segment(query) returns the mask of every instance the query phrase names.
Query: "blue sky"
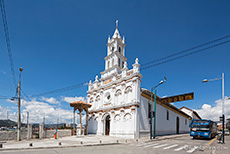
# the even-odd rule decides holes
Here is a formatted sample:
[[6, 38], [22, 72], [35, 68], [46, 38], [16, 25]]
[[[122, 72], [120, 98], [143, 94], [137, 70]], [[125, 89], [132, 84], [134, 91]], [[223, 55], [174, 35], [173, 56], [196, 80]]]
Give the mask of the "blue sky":
[[[119, 30], [121, 35], [125, 35], [126, 41], [126, 56], [128, 59], [128, 67], [131, 68], [137, 56], [142, 64], [169, 55], [230, 34], [229, 30], [230, 24], [229, 16], [230, 12], [229, 7], [230, 1], [172, 1], [121, 1], [117, 0], [103, 1], [82, 1], [68, 0], [64, 1], [58, 0], [19, 0], [7, 0], [5, 3], [9, 31], [16, 76], [18, 81], [19, 69], [22, 65], [24, 69], [22, 73], [22, 89], [28, 95], [36, 94], [88, 81], [104, 70], [104, 58], [106, 55], [106, 45], [108, 35], [112, 35], [115, 29], [115, 21], [119, 19]], [[168, 79], [168, 82], [158, 88], [158, 95], [162, 97], [181, 94], [191, 92], [195, 92], [195, 99], [191, 101], [179, 102], [173, 104], [178, 107], [185, 106], [194, 109], [200, 108], [205, 104], [211, 105], [211, 108], [216, 107], [218, 101], [221, 97], [221, 81], [217, 81], [204, 84], [201, 83], [202, 79], [206, 78], [210, 79], [220, 77], [223, 71], [225, 74], [225, 96], [230, 97], [229, 91], [230, 81], [230, 51], [230, 44], [226, 44], [221, 46], [171, 62], [147, 69], [142, 71], [143, 76], [142, 87], [149, 89], [160, 81], [165, 75]], [[0, 96], [7, 96], [11, 97], [15, 95], [15, 88], [13, 84], [8, 57], [3, 26], [1, 17], [0, 26]], [[56, 111], [59, 109], [72, 111], [66, 98], [86, 97], [87, 85], [81, 88], [64, 92], [30, 99], [41, 102], [52, 98], [59, 102], [53, 103], [45, 102]], [[16, 110], [17, 105], [4, 99], [0, 99], [0, 106], [2, 110], [9, 108], [12, 115]], [[2, 113], [0, 118], [4, 118], [5, 113]]]

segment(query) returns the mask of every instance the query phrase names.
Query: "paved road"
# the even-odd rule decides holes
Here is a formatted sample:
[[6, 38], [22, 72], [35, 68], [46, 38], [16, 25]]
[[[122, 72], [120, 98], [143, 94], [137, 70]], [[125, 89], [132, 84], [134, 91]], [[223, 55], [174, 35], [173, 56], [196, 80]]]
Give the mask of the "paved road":
[[226, 144], [222, 145], [222, 149], [214, 150], [208, 148], [210, 147], [219, 146], [218, 141], [216, 140], [210, 140], [198, 139], [194, 140], [187, 136], [179, 138], [156, 141], [142, 142], [141, 142], [122, 144], [115, 145], [95, 146], [90, 146], [70, 148], [65, 148], [43, 149], [39, 149], [19, 150], [1, 151], [0, 153], [3, 154], [16, 154], [20, 153], [27, 154], [33, 153], [34, 154], [69, 154], [76, 153], [93, 154], [91, 153], [98, 154], [121, 154], [149, 154], [147, 153], [156, 154], [166, 153], [175, 154], [187, 154], [191, 153], [198, 154], [206, 154], [217, 153], [215, 154], [221, 153], [223, 154], [228, 152], [230, 148], [230, 136], [226, 137]]

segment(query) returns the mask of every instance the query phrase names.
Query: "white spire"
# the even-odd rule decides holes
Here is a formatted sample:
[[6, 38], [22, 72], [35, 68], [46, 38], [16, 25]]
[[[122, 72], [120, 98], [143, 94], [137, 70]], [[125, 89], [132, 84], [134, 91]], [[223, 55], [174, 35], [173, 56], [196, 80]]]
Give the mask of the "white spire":
[[125, 43], [125, 36], [123, 34], [123, 37], [122, 42]]
[[112, 38], [121, 38], [121, 37], [118, 30], [118, 20], [116, 20], [116, 29], [114, 33]]
[[110, 34], [108, 37], [108, 43], [110, 43]]
[[119, 33], [118, 29], [117, 27], [113, 35], [113, 38], [121, 38], [120, 34]]
[[135, 64], [139, 64], [139, 59], [137, 57], [135, 60]]
[[98, 75], [96, 75], [95, 80], [95, 82], [98, 82]]
[[127, 62], [125, 60], [124, 65], [124, 69], [127, 69]]

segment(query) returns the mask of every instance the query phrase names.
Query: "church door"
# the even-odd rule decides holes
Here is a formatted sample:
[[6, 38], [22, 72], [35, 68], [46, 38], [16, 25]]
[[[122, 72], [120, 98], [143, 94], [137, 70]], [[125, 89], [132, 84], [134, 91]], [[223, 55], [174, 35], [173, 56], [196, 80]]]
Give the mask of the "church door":
[[176, 122], [176, 133], [179, 134], [179, 117], [177, 117]]
[[110, 117], [109, 114], [106, 118], [105, 125], [105, 135], [109, 135], [110, 129]]

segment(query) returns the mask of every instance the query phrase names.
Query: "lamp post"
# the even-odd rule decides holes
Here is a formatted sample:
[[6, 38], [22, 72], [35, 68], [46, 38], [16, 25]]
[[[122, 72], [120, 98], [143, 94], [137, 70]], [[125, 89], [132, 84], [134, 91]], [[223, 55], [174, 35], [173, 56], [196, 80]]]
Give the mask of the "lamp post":
[[[151, 88], [151, 102], [150, 106], [151, 104], [150, 109], [150, 139], [155, 139], [156, 133], [155, 134], [156, 130], [156, 94], [157, 90], [156, 89], [157, 87], [165, 82], [166, 82], [167, 78], [165, 76], [163, 81], [162, 79], [160, 82], [161, 83], [159, 83], [155, 86]], [[152, 100], [153, 90], [155, 90], [154, 95], [154, 110], [152, 113]], [[154, 117], [153, 128], [152, 125], [152, 118]]]
[[17, 137], [17, 141], [21, 141], [21, 131], [20, 133], [21, 127], [21, 110], [20, 112], [21, 108], [20, 110], [21, 105], [20, 94], [21, 80], [20, 82], [21, 78], [21, 73], [23, 70], [22, 66], [19, 70], [20, 72], [19, 76], [18, 91], [18, 124]]
[[222, 80], [222, 144], [224, 144], [224, 122], [225, 118], [224, 113], [224, 73], [222, 73], [222, 77], [220, 78], [211, 79], [209, 80], [205, 79], [202, 81], [203, 83], [211, 81], [220, 80]]

